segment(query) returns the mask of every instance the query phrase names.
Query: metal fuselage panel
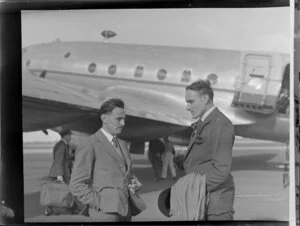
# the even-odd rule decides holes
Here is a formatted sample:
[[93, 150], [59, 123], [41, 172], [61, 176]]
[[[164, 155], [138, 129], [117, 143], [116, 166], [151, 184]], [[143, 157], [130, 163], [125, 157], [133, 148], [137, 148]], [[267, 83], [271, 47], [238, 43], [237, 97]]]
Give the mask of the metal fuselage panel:
[[[58, 43], [42, 44], [23, 49], [23, 70], [29, 70], [32, 75], [68, 84], [78, 85], [85, 88], [90, 92], [100, 92], [115, 87], [124, 87], [136, 89], [155, 91], [165, 93], [185, 108], [185, 86], [198, 79], [210, 79], [215, 93], [214, 103], [237, 125], [259, 125], [255, 134], [250, 135], [251, 131], [244, 130], [244, 136], [259, 138], [259, 131], [264, 134], [265, 130], [258, 130], [262, 127], [269, 129], [279, 129], [278, 133], [284, 141], [288, 136], [288, 118], [279, 116], [274, 114], [264, 115], [231, 106], [232, 101], [242, 79], [241, 74], [244, 52], [232, 50], [221, 50], [157, 46], [146, 46], [122, 44], [75, 42], [65, 43]], [[267, 90], [269, 94], [275, 98], [279, 93], [286, 56], [278, 53], [266, 53], [272, 60], [271, 77], [275, 88]], [[143, 72], [137, 73], [137, 67]]]

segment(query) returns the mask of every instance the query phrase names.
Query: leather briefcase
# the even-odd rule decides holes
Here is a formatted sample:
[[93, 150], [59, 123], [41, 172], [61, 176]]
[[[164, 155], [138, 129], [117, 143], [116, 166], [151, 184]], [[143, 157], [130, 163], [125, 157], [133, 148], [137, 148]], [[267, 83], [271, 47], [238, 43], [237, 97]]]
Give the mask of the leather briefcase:
[[72, 208], [72, 207], [74, 203], [74, 198], [70, 192], [69, 189], [68, 184], [62, 183], [57, 181], [53, 181], [49, 180], [50, 181], [43, 181], [42, 186], [40, 194], [40, 203], [43, 207], [48, 206], [57, 207], [61, 207]]

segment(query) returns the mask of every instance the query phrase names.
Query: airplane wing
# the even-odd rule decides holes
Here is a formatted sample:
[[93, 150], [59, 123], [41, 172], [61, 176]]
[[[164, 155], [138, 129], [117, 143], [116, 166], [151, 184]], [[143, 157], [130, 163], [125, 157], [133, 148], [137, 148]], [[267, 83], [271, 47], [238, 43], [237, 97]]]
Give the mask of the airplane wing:
[[[89, 89], [77, 85], [54, 81], [32, 75], [30, 71], [23, 70], [22, 90], [23, 108], [23, 131], [25, 132], [49, 129], [61, 126], [66, 127], [74, 131], [89, 134], [96, 132], [101, 126], [101, 120], [98, 112], [100, 106], [106, 99], [113, 98], [121, 98], [125, 103], [125, 108], [127, 116], [126, 125], [120, 137], [131, 142], [147, 141], [169, 135], [174, 135], [180, 144], [185, 145], [188, 141], [191, 133], [190, 124], [192, 123], [190, 115], [185, 109], [183, 104], [184, 100], [167, 92], [165, 93], [151, 90], [119, 85], [102, 87], [97, 90]], [[257, 139], [263, 139], [286, 142], [287, 138], [281, 134], [287, 134], [286, 121], [288, 119], [258, 115], [256, 118], [261, 120], [258, 122], [253, 121], [253, 113], [232, 108], [226, 97], [220, 97], [215, 100], [217, 105], [235, 125], [236, 135]], [[278, 131], [271, 133], [268, 131]]]
[[29, 72], [23, 71], [22, 91], [23, 117], [23, 131], [26, 132], [58, 127], [59, 126], [65, 126], [73, 130], [85, 133], [93, 133], [101, 126], [100, 117], [98, 113], [100, 105], [108, 98], [122, 98], [125, 103], [125, 108], [127, 116], [126, 125], [122, 135], [124, 139], [131, 140], [146, 140], [153, 139], [170, 134], [180, 132], [186, 130], [189, 126], [190, 122], [186, 113], [183, 109], [178, 108], [179, 102], [175, 99], [170, 102], [170, 98], [165, 94], [159, 94], [149, 91], [144, 91], [128, 88], [130, 87], [110, 87], [99, 92], [87, 90], [82, 87], [63, 83], [50, 81], [45, 79], [32, 76]]

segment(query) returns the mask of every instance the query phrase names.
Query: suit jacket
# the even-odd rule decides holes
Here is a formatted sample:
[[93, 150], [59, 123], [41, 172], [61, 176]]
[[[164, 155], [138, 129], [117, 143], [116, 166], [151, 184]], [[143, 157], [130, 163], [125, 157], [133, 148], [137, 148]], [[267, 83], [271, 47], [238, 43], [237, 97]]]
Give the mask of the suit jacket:
[[[125, 142], [119, 139], [119, 144], [124, 156], [124, 158], [120, 156], [109, 141], [105, 136], [100, 129], [96, 133], [87, 138], [83, 143], [79, 144], [76, 151], [75, 162], [74, 164], [70, 182], [70, 190], [73, 195], [77, 196], [80, 201], [84, 204], [88, 204], [90, 208], [105, 212], [113, 212], [118, 213], [122, 216], [126, 216], [128, 212], [128, 205], [138, 206], [139, 202], [141, 199], [129, 191], [127, 184], [131, 174], [131, 159]], [[138, 214], [134, 208], [135, 214]]]
[[232, 148], [234, 141], [234, 129], [232, 124], [228, 118], [216, 108], [207, 116], [204, 122], [198, 121], [196, 126], [198, 131], [191, 138], [184, 160], [184, 168], [186, 173], [197, 172], [202, 175], [206, 175], [206, 183], [208, 195], [210, 199], [207, 211], [207, 214], [221, 214], [227, 212], [233, 211], [233, 203], [235, 189], [232, 174], [231, 176], [232, 153]]
[[64, 181], [68, 183], [70, 179], [72, 167], [72, 158], [69, 154], [69, 149], [67, 145], [64, 141], [61, 140], [54, 146], [53, 151], [53, 162], [49, 172], [49, 177], [52, 177], [63, 176]]

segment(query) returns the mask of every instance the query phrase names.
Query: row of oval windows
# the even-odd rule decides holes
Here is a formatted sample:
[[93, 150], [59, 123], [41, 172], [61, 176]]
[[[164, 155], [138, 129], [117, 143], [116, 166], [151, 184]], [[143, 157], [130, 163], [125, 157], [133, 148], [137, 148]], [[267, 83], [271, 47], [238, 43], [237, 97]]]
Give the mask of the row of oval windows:
[[[181, 81], [184, 82], [189, 82], [191, 79], [191, 70], [187, 70], [189, 69], [185, 70], [182, 73]], [[134, 77], [135, 77], [139, 78], [143, 76], [144, 68], [143, 66], [139, 65], [135, 68]], [[164, 80], [167, 76], [167, 71], [164, 69], [159, 69], [157, 73], [157, 78], [160, 80]], [[218, 78], [218, 76], [214, 73], [210, 73], [207, 77], [208, 81], [209, 80], [214, 84], [217, 82]], [[112, 75], [116, 74], [117, 70], [117, 66], [115, 65], [110, 65], [107, 70], [108, 74]], [[90, 63], [88, 66], [88, 70], [90, 73], [94, 73], [96, 70], [96, 64], [94, 63]], [[28, 60], [26, 64], [28, 67], [30, 64], [30, 60]]]
[[[184, 70], [182, 74], [181, 82], [189, 82], [191, 78], [191, 71], [189, 70]], [[143, 76], [144, 68], [143, 66], [139, 65], [135, 68], [134, 77], [141, 77]], [[160, 69], [157, 73], [157, 77], [159, 80], [163, 80], [165, 79], [167, 75], [167, 71], [164, 69]], [[117, 66], [115, 65], [110, 65], [108, 68], [108, 74], [112, 75], [116, 74], [117, 70]], [[90, 63], [88, 67], [88, 71], [93, 74], [96, 70], [96, 64], [94, 63]], [[68, 52], [64, 55], [65, 58], [69, 58], [71, 54], [72, 53]]]
[[[181, 81], [184, 82], [189, 82], [191, 79], [191, 70], [184, 70], [182, 73]], [[139, 65], [138, 65], [135, 70], [134, 75], [136, 77], [141, 77], [143, 76], [144, 68], [143, 66]], [[217, 74], [213, 73], [211, 73], [207, 75], [206, 79], [210, 80], [213, 85], [217, 83], [218, 78]], [[157, 73], [157, 77], [159, 80], [163, 80], [165, 79], [167, 75], [167, 71], [164, 69], [160, 69]], [[115, 65], [110, 65], [108, 68], [108, 74], [113, 75], [117, 72], [117, 66]], [[91, 63], [88, 67], [88, 71], [93, 74], [96, 70], [96, 65], [95, 63]]]
[[[189, 82], [191, 78], [191, 71], [189, 70], [184, 70], [182, 74], [181, 82]], [[144, 72], [144, 67], [140, 65], [138, 65], [135, 70], [134, 75], [134, 77], [142, 77]], [[167, 71], [164, 69], [159, 69], [157, 73], [157, 78], [160, 80], [164, 80], [167, 76]], [[110, 65], [107, 70], [108, 74], [112, 75], [116, 74], [117, 70], [117, 66], [115, 65]], [[91, 63], [88, 67], [88, 71], [93, 74], [96, 70], [96, 65], [95, 63]]]

